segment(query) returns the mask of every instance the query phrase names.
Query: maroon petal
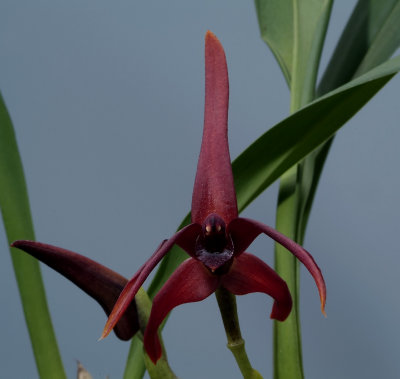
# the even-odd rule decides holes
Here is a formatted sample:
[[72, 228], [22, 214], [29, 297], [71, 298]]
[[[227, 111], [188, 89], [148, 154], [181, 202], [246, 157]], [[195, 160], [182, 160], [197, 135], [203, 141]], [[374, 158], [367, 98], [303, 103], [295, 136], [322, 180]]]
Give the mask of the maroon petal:
[[236, 295], [244, 295], [249, 293], [260, 292], [264, 293], [270, 296], [275, 300], [270, 317], [280, 321], [284, 321], [290, 313], [292, 306], [292, 299], [286, 283], [276, 272], [260, 259], [251, 254], [243, 253], [239, 257], [235, 258], [229, 272], [221, 280], [221, 285], [230, 292]]
[[[99, 303], [107, 314], [109, 315], [117, 299], [128, 280], [117, 273], [98, 263], [90, 259], [76, 253], [54, 246], [37, 242], [20, 240], [14, 242], [11, 246], [22, 250], [36, 258], [58, 272], [71, 281]], [[115, 332], [118, 337], [123, 340], [128, 340], [138, 331], [139, 326], [135, 302], [132, 302], [123, 317], [119, 321], [115, 328]]]
[[229, 90], [228, 75], [225, 54], [222, 46], [214, 34], [208, 31], [205, 38], [205, 113], [202, 143], [198, 164], [192, 199], [192, 222], [201, 224], [209, 214], [214, 213], [222, 217], [226, 223], [237, 217], [237, 204], [230, 159], [227, 132], [228, 106]]
[[144, 335], [144, 346], [147, 353], [154, 363], [161, 357], [162, 351], [157, 332], [160, 325], [170, 311], [174, 308], [182, 304], [200, 301], [206, 298], [210, 295], [217, 289], [219, 282], [219, 277], [213, 275], [199, 262], [192, 258], [190, 258], [181, 264], [171, 276], [154, 298], [150, 317]]
[[321, 311], [325, 316], [326, 290], [325, 283], [321, 271], [311, 255], [305, 249], [283, 234], [268, 226], [254, 220], [243, 218], [237, 218], [228, 225], [228, 232], [231, 236], [235, 250], [234, 255], [239, 256], [248, 247], [259, 234], [264, 233], [286, 248], [288, 250], [305, 266], [313, 277], [316, 283], [319, 292], [321, 304]]
[[172, 237], [168, 240], [164, 241], [150, 258], [129, 281], [121, 293], [107, 321], [100, 339], [104, 338], [109, 334], [133, 300], [137, 292], [153, 269], [170, 250], [175, 243], [184, 249], [190, 254], [194, 251], [195, 242], [197, 237], [201, 230], [201, 226], [196, 224], [190, 224], [179, 231]]

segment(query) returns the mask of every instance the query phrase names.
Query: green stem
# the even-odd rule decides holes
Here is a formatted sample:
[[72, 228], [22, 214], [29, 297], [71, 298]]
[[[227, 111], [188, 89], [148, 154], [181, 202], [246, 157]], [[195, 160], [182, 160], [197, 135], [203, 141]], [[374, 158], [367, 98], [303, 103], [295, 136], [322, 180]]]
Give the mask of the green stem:
[[[295, 257], [279, 244], [275, 244], [275, 268], [278, 274], [286, 281], [293, 300], [293, 308], [288, 318], [282, 323], [274, 320], [274, 379], [283, 379], [290, 375], [290, 379], [304, 379], [302, 356], [302, 350], [299, 307], [299, 266]], [[281, 178], [276, 218], [276, 229], [297, 242], [297, 235], [299, 216], [300, 194], [298, 184], [298, 165], [291, 167]], [[311, 86], [297, 70], [299, 63], [299, 33], [294, 33], [293, 72], [291, 86], [291, 94], [290, 113], [293, 113], [311, 98], [312, 94]], [[294, 16], [294, 30], [299, 30], [298, 7], [298, 2], [293, 0]], [[305, 94], [303, 86], [307, 86], [308, 90]]]
[[[332, 6], [332, 1], [326, 1], [320, 9], [317, 2], [292, 0], [293, 12], [293, 58], [292, 79], [290, 85], [291, 95], [290, 112], [294, 113], [314, 98], [314, 91], [320, 57]], [[275, 250], [275, 267], [277, 272], [286, 282], [292, 295], [293, 303], [293, 309], [285, 323], [274, 321], [274, 379], [304, 379], [303, 367], [299, 307], [299, 265], [296, 259], [284, 248], [276, 243]], [[281, 178], [276, 219], [276, 228], [288, 237], [301, 244], [305, 228], [307, 215], [304, 213], [306, 206], [304, 197], [308, 189], [304, 187], [301, 176], [303, 167], [301, 163], [289, 169]], [[313, 29], [308, 29], [305, 24], [311, 21], [308, 11], [315, 9], [319, 18]]]
[[[299, 266], [295, 257], [280, 245], [276, 244], [275, 251], [275, 267], [280, 276], [286, 281], [293, 300], [293, 308], [288, 318], [283, 322], [274, 322], [274, 378], [285, 378], [288, 373], [290, 373], [290, 379], [304, 379], [303, 370], [301, 340], [299, 313], [299, 296], [298, 292], [299, 276]], [[297, 173], [297, 167], [293, 167], [282, 176], [280, 186], [277, 215], [276, 228], [293, 240], [297, 239], [296, 227], [297, 221], [298, 200], [296, 183]], [[282, 359], [282, 357], [290, 357], [290, 359]], [[290, 218], [286, 215], [292, 215]]]
[[[143, 352], [145, 365], [152, 379], [177, 379], [177, 376], [173, 372], [168, 363], [166, 353], [161, 336], [159, 336], [162, 347], [162, 355], [155, 366], [144, 350]], [[146, 291], [141, 287], [135, 298], [137, 305], [138, 314], [139, 318], [140, 330], [138, 337], [142, 342], [144, 333], [150, 314], [152, 303]], [[131, 366], [130, 371], [140, 374], [141, 367], [139, 362], [139, 366], [134, 371]], [[124, 379], [138, 378], [134, 376], [130, 377], [125, 375]], [[131, 346], [131, 350], [135, 351], [135, 346]]]
[[123, 379], [142, 379], [145, 373], [146, 369], [145, 363], [142, 352], [143, 350], [143, 343], [137, 335], [132, 338], [125, 369]]
[[249, 359], [245, 350], [245, 342], [242, 338], [240, 328], [237, 311], [236, 300], [235, 296], [222, 287], [215, 292], [222, 318], [228, 341], [227, 346], [232, 353], [242, 374], [244, 379], [263, 379], [259, 372], [252, 368]]

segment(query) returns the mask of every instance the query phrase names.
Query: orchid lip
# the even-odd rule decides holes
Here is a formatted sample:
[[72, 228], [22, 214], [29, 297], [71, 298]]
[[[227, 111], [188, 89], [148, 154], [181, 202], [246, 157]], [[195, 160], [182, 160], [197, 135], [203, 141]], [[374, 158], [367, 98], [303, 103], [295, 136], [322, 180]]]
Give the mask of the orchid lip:
[[221, 268], [226, 265], [229, 266], [232, 260], [234, 251], [233, 244], [231, 238], [226, 239], [226, 243], [224, 247], [218, 251], [214, 250], [211, 251], [205, 247], [204, 242], [204, 238], [201, 236], [199, 236], [196, 241], [195, 250], [195, 258], [206, 266], [213, 274], [216, 270]]

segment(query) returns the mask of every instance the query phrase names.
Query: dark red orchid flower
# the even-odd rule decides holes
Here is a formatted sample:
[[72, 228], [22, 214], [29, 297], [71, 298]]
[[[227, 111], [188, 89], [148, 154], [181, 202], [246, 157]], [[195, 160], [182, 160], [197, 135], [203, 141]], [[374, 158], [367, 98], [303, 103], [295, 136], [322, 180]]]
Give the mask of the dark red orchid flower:
[[138, 331], [139, 325], [134, 298], [137, 292], [153, 269], [176, 243], [191, 256], [178, 267], [154, 298], [150, 317], [145, 331], [144, 340], [145, 349], [154, 363], [161, 357], [162, 352], [157, 333], [159, 326], [171, 310], [181, 304], [203, 300], [221, 287], [236, 295], [258, 292], [264, 292], [275, 300], [270, 317], [283, 322], [288, 316], [292, 307], [292, 299], [285, 281], [272, 269], [257, 257], [245, 252], [248, 247], [259, 234], [264, 233], [282, 245], [301, 261], [313, 276], [319, 290], [322, 312], [324, 312], [326, 293], [325, 284], [320, 270], [309, 253], [293, 241], [272, 228], [256, 221], [238, 217], [236, 196], [230, 160], [227, 132], [228, 104], [228, 76], [224, 50], [219, 41], [211, 32], [207, 32], [205, 53], [206, 75], [205, 117], [203, 137], [192, 199], [192, 223], [178, 231], [174, 236], [164, 241], [150, 258], [129, 281], [105, 267], [78, 254], [53, 246], [31, 241], [16, 241], [11, 245], [25, 251], [48, 265], [72, 281], [99, 302], [109, 317], [101, 338], [107, 336], [113, 328], [120, 339], [129, 339]]
[[175, 307], [185, 303], [201, 301], [213, 293], [221, 286], [235, 295], [242, 295], [255, 292], [263, 292], [275, 299], [270, 317], [283, 322], [288, 316], [292, 307], [292, 299], [285, 281], [272, 269], [257, 257], [245, 252], [248, 247], [259, 234], [264, 233], [285, 247], [304, 264], [314, 278], [319, 291], [322, 311], [324, 312], [326, 293], [325, 283], [320, 270], [309, 253], [293, 241], [272, 228], [254, 220], [238, 217], [237, 203], [231, 166], [227, 134], [228, 104], [229, 89], [227, 67], [223, 47], [213, 33], [207, 31], [205, 46], [206, 83], [204, 131], [192, 199], [192, 223], [180, 230], [173, 236], [162, 244], [126, 285], [112, 311], [103, 331], [102, 338], [107, 336], [124, 314], [132, 302], [138, 290], [153, 269], [175, 244], [179, 246], [191, 256], [178, 267], [154, 298], [150, 317], [144, 335], [144, 348], [154, 363], [161, 357], [162, 351], [157, 332], [160, 325], [170, 311]]

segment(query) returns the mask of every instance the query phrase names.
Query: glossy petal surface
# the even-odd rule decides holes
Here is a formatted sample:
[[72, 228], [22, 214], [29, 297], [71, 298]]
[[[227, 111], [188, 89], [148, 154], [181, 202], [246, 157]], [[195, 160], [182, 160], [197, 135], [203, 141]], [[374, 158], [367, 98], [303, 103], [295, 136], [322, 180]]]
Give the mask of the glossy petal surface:
[[254, 220], [243, 218], [237, 218], [228, 225], [228, 231], [232, 238], [235, 249], [235, 255], [238, 256], [250, 245], [259, 234], [263, 233], [267, 235], [283, 246], [293, 254], [308, 270], [313, 277], [316, 283], [319, 292], [321, 304], [321, 310], [325, 315], [326, 287], [321, 271], [311, 255], [302, 247], [289, 238], [285, 236], [281, 233], [270, 227]]
[[[50, 245], [32, 241], [15, 241], [11, 246], [21, 249], [39, 260], [58, 272], [71, 281], [93, 298], [102, 306], [107, 315], [109, 315], [115, 303], [128, 280], [117, 273], [98, 263], [81, 255], [65, 249]], [[126, 312], [116, 325], [115, 332], [118, 337], [123, 340], [129, 340], [139, 329], [135, 302], [132, 302], [127, 309]]]
[[282, 321], [286, 319], [292, 308], [292, 299], [288, 288], [285, 281], [271, 268], [265, 263], [254, 255], [247, 253], [243, 253], [234, 260], [229, 273], [221, 278], [221, 285], [230, 292], [236, 295], [244, 295], [249, 293], [260, 292], [264, 293], [270, 296], [275, 300], [270, 317]]
[[148, 355], [154, 363], [161, 357], [162, 351], [157, 332], [160, 325], [165, 318], [172, 309], [182, 304], [204, 300], [216, 290], [219, 284], [219, 280], [218, 276], [213, 275], [199, 262], [192, 258], [183, 262], [171, 276], [154, 298], [150, 318], [145, 331], [144, 340], [144, 346]]
[[149, 259], [128, 282], [117, 300], [104, 328], [101, 338], [105, 338], [111, 331], [134, 299], [137, 292], [153, 269], [168, 252], [175, 243], [184, 249], [187, 248], [190, 255], [194, 249], [196, 239], [201, 230], [201, 226], [196, 224], [190, 224], [179, 231], [172, 237], [168, 240], [164, 241]]
[[214, 213], [222, 217], [227, 224], [238, 215], [236, 198], [229, 151], [227, 132], [229, 89], [227, 66], [223, 47], [213, 33], [207, 32], [205, 39], [205, 78], [206, 82], [205, 95], [205, 111], [202, 144], [198, 164], [192, 199], [192, 222], [201, 224], [209, 214]]

